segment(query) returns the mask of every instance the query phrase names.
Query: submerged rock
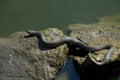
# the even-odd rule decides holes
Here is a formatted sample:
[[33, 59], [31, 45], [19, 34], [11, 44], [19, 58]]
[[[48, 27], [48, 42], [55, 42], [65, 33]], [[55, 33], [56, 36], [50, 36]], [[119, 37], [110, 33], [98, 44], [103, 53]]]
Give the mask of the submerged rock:
[[[29, 35], [25, 32], [18, 32], [9, 36], [9, 38], [0, 38], [0, 80], [54, 80], [55, 76], [59, 70], [63, 66], [65, 58], [66, 58], [67, 54], [67, 49], [66, 45], [62, 45], [54, 49], [48, 50], [44, 48], [40, 48], [43, 46], [41, 44], [40, 46], [38, 40], [36, 37], [26, 38], [25, 39], [25, 35]], [[45, 35], [46, 40], [50, 41], [57, 40], [64, 36], [64, 34], [59, 30], [55, 28], [49, 28], [45, 30], [40, 31]]]

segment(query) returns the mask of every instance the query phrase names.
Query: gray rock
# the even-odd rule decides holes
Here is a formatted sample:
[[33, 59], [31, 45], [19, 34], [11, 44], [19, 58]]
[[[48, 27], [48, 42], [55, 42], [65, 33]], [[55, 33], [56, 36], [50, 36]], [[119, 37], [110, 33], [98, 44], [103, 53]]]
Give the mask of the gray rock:
[[[24, 38], [25, 34], [26, 35], [28, 34], [25, 32], [18, 32], [9, 36], [9, 38], [0, 38], [0, 80], [54, 80], [55, 76], [59, 70], [63, 66], [65, 58], [66, 58], [67, 54], [67, 49], [66, 45], [62, 45], [62, 46], [55, 48], [57, 49], [45, 50], [41, 50], [39, 47], [43, 45], [38, 45], [38, 39], [35, 37], [28, 38]], [[48, 29], [40, 31], [45, 35], [45, 38], [49, 41], [56, 40], [60, 39], [60, 37], [64, 36], [62, 32], [59, 30], [55, 28]]]
[[[116, 73], [114, 72], [117, 71], [120, 73], [120, 64], [119, 66], [120, 58], [120, 30], [116, 28], [109, 25], [104, 24], [100, 23], [102, 24], [97, 23], [99, 24], [86, 25], [80, 24], [72, 24], [68, 26], [68, 31], [72, 33], [69, 33], [71, 37], [76, 37], [82, 40], [87, 43], [91, 46], [94, 46], [106, 44], [111, 44], [116, 48], [114, 53], [111, 57], [108, 63], [104, 64], [106, 65], [99, 66], [93, 63], [87, 56], [87, 55], [83, 57], [84, 56], [78, 56], [74, 55], [78, 51], [71, 53], [74, 54], [69, 56], [74, 62], [76, 70], [79, 74], [81, 77], [86, 78], [86, 80], [90, 79], [93, 80], [97, 80], [101, 78], [103, 78], [100, 80], [104, 80], [102, 79], [107, 76], [111, 77], [111, 79], [109, 80], [112, 80], [114, 77], [111, 75]], [[93, 54], [92, 55], [96, 61], [102, 61], [105, 55], [106, 51], [104, 50], [102, 51], [96, 52]], [[77, 54], [83, 54], [79, 52], [78, 52]], [[105, 80], [107, 80], [106, 78]]]
[[[23, 37], [28, 34], [25, 32], [18, 32], [11, 35], [7, 38], [0, 38], [0, 80], [54, 80], [56, 75], [58, 72], [62, 67], [66, 58], [68, 55], [68, 49], [66, 45], [62, 45], [54, 49], [48, 50], [41, 45], [36, 37], [27, 38]], [[83, 54], [81, 51], [81, 53], [76, 51], [69, 55], [69, 59], [70, 57], [72, 59], [77, 72], [80, 76], [80, 78], [83, 78], [83, 76], [90, 79], [95, 80], [102, 77], [103, 77], [110, 72], [108, 71], [113, 72], [119, 69], [120, 66], [118, 65], [120, 61], [120, 37], [120, 33], [119, 29], [115, 28], [109, 27], [103, 24], [88, 25], [78, 24], [72, 24], [74, 25], [69, 25], [69, 29], [68, 31], [71, 37], [75, 37], [79, 38], [90, 45], [90, 46], [94, 46], [104, 44], [111, 44], [115, 46], [116, 48], [115, 53], [111, 56], [110, 60], [106, 65], [100, 66], [96, 65], [86, 56], [82, 57], [74, 54]], [[40, 31], [41, 32], [43, 33], [47, 41], [54, 41], [58, 40], [62, 37], [65, 36], [61, 31], [55, 28], [48, 28], [48, 29]], [[101, 52], [96, 52], [93, 56], [96, 60], [101, 61], [102, 61], [105, 54], [105, 51], [99, 51]], [[69, 79], [69, 76], [67, 76], [67, 79]], [[67, 67], [69, 66], [67, 65], [66, 65]], [[64, 74], [59, 74], [62, 75]], [[56, 78], [57, 79], [59, 76]]]

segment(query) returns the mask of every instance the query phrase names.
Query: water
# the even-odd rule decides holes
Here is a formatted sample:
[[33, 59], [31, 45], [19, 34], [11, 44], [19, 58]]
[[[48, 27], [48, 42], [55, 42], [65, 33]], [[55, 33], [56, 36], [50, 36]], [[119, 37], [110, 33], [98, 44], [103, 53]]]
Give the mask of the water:
[[[120, 14], [120, 0], [0, 0], [0, 36], [6, 36], [12, 33], [12, 32], [21, 31], [21, 30], [24, 31], [29, 29], [33, 29], [38, 30], [43, 29], [49, 27], [56, 27], [60, 29], [64, 29], [65, 27], [66, 26], [70, 24], [79, 23], [87, 24], [99, 22], [100, 17], [111, 16], [116, 14]], [[112, 19], [111, 17], [110, 19]]]
[[[0, 0], [0, 36], [7, 36], [12, 33], [18, 31], [24, 31], [29, 29], [33, 29], [38, 30], [43, 29], [49, 27], [56, 27], [62, 30], [68, 25], [71, 24], [79, 23], [88, 24], [96, 23], [100, 21], [101, 20], [105, 22], [107, 20], [108, 22], [115, 23], [113, 20], [117, 18], [118, 20], [119, 21], [120, 21], [120, 0]], [[68, 61], [62, 70], [58, 73], [60, 75], [55, 79], [70, 80], [79, 80], [79, 78], [77, 74], [71, 61], [70, 60], [66, 60]], [[110, 18], [106, 18], [107, 15]], [[72, 74], [70, 73], [74, 73], [74, 75]]]
[[73, 63], [71, 59], [66, 59], [65, 65], [63, 67], [57, 75], [55, 79], [56, 80], [80, 80], [80, 78], [78, 74], [76, 73]]

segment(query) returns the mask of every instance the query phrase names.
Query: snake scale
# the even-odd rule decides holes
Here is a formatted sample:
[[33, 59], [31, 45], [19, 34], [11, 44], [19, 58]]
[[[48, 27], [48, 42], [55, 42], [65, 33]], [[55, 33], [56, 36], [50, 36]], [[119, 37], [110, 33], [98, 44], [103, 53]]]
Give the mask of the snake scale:
[[[52, 49], [64, 44], [71, 44], [71, 43], [79, 47], [85, 48], [83, 49], [89, 52], [88, 55], [88, 57], [95, 63], [98, 65], [102, 65], [109, 61], [110, 57], [114, 52], [114, 48], [113, 45], [106, 44], [106, 45], [93, 46], [85, 45], [87, 44], [82, 41], [76, 38], [66, 37], [64, 37], [59, 40], [54, 42], [50, 42], [46, 41], [45, 37], [39, 32], [34, 30], [27, 30], [26, 32], [28, 33], [30, 37], [37, 36], [41, 41], [44, 45], [45, 46], [50, 49]], [[103, 61], [99, 62], [94, 59], [91, 54], [93, 53], [91, 52], [101, 51], [99, 50], [103, 50], [106, 49], [108, 50], [106, 53]]]

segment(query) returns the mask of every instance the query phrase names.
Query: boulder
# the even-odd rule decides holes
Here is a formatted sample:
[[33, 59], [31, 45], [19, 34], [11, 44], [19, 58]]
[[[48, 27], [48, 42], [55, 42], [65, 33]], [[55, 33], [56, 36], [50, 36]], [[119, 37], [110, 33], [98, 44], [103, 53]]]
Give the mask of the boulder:
[[[77, 51], [78, 50], [72, 52], [69, 56], [74, 62], [75, 67], [77, 72], [78, 72], [81, 77], [82, 78], [86, 80], [90, 79], [95, 80], [101, 79], [102, 80], [104, 79], [107, 80], [105, 77], [110, 78], [111, 75], [119, 72], [120, 74], [120, 64], [119, 66], [120, 60], [120, 32], [119, 28], [114, 26], [114, 27], [110, 25], [106, 24], [99, 23], [97, 24], [86, 25], [80, 24], [72, 24], [68, 26], [68, 31], [66, 32], [69, 32], [69, 36], [74, 37], [76, 37], [82, 40], [91, 46], [94, 46], [106, 44], [111, 44], [115, 47], [115, 51], [113, 55], [112, 54], [110, 59], [109, 62], [104, 65], [97, 65], [90, 60], [86, 54], [83, 58], [83, 56], [73, 55], [76, 54], [83, 54], [83, 52]], [[92, 55], [96, 61], [102, 61], [106, 53], [106, 50], [101, 51], [97, 52], [96, 52], [93, 54]], [[112, 80], [114, 78], [110, 79]]]
[[[101, 79], [102, 80], [106, 80], [109, 78], [113, 79], [113, 75], [117, 73], [120, 73], [120, 64], [119, 66], [120, 60], [120, 33], [118, 26], [116, 28], [112, 26], [103, 24], [94, 24], [90, 25], [76, 24], [72, 24], [68, 26], [67, 35], [68, 33], [70, 37], [74, 37], [78, 38], [83, 41], [87, 44], [91, 46], [94, 46], [106, 44], [111, 44], [116, 48], [114, 53], [111, 57], [109, 61], [109, 62], [104, 65], [98, 65], [91, 61], [86, 53], [89, 52], [82, 49], [77, 49], [75, 45], [71, 46], [65, 44], [60, 46], [53, 49], [48, 49], [43, 46], [37, 38], [38, 37], [34, 37], [26, 38], [27, 34], [28, 33], [22, 31], [11, 34], [9, 37], [5, 38], [0, 38], [0, 80], [54, 80], [56, 75], [60, 70], [64, 64], [64, 62], [67, 57], [73, 60], [74, 65], [77, 72], [82, 80], [86, 80], [90, 79], [95, 80]], [[52, 41], [56, 41], [60, 39], [65, 36], [62, 31], [61, 31], [56, 28], [49, 28], [47, 29], [39, 31], [45, 36], [46, 40], [50, 42]], [[93, 52], [95, 53], [91, 56], [97, 61], [102, 61], [107, 50], [103, 50], [98, 52]], [[67, 76], [67, 79], [69, 79], [69, 76]]]
[[[18, 32], [14, 33], [7, 38], [0, 38], [0, 80], [54, 80], [57, 73], [62, 67], [67, 56], [68, 49], [67, 49], [66, 45], [62, 45], [54, 49], [49, 50], [42, 48], [44, 49], [40, 48], [43, 46], [38, 44], [40, 43], [36, 37], [26, 38], [24, 37], [29, 34], [25, 33], [27, 32], [20, 31], [22, 32]], [[59, 39], [64, 36], [65, 36], [61, 31], [55, 28], [47, 28], [49, 29], [42, 30], [39, 32], [43, 33], [47, 41], [54, 41]]]

